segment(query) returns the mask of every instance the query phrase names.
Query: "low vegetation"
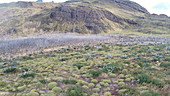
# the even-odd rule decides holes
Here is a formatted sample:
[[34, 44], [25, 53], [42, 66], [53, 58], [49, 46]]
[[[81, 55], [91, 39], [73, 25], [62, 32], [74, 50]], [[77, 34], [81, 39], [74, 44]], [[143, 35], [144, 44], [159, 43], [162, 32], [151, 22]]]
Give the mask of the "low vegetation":
[[170, 89], [169, 87], [170, 81], [169, 60], [170, 52], [168, 44], [162, 45], [164, 44], [136, 45], [122, 45], [109, 43], [91, 44], [90, 43], [84, 45], [58, 49], [53, 51], [36, 53], [26, 56], [27, 58], [23, 57], [19, 57], [14, 59], [7, 60], [1, 58], [0, 65], [0, 96], [2, 92], [7, 94], [4, 96], [169, 96]]

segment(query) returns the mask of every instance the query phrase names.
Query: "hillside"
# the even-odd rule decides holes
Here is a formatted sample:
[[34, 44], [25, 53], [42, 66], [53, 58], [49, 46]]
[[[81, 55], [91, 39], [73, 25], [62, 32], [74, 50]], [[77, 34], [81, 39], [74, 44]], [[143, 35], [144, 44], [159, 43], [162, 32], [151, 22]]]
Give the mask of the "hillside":
[[4, 4], [0, 4], [0, 30], [1, 28], [0, 34], [12, 34], [25, 36], [26, 35], [35, 33], [58, 32], [73, 32], [85, 34], [88, 33], [96, 34], [100, 33], [104, 33], [111, 34], [109, 33], [132, 34], [150, 34], [169, 35], [170, 29], [170, 18], [167, 16], [162, 14], [162, 15], [151, 14], [144, 8], [138, 4], [134, 2], [127, 0], [71, 0], [64, 3], [48, 3], [26, 2], [17, 2]]
[[129, 0], [70, 0], [63, 3], [54, 3], [22, 2], [24, 1], [0, 4], [0, 96], [170, 96], [170, 25], [170, 17], [163, 14], [151, 14], [143, 7], [136, 3]]

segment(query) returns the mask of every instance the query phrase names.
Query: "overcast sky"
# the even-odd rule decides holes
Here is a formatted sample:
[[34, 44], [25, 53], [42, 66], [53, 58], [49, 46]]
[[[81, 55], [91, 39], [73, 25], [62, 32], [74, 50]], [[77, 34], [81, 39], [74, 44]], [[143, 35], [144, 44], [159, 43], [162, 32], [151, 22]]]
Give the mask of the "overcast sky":
[[[130, 0], [136, 2], [143, 6], [144, 7], [151, 13], [162, 14], [166, 14], [170, 16], [170, 0]], [[20, 1], [38, 1], [36, 0], [0, 0], [0, 3], [2, 3], [15, 2]], [[53, 1], [56, 2], [63, 2], [68, 0], [44, 0], [42, 1], [49, 2]]]

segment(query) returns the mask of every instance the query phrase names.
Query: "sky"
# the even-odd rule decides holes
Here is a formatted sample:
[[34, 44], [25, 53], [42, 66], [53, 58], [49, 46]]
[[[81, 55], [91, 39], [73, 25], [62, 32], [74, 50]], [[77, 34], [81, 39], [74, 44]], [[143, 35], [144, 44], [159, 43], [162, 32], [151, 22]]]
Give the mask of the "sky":
[[[130, 0], [136, 2], [143, 6], [144, 7], [151, 13], [161, 14], [165, 14], [169, 16], [170, 16], [170, 0]], [[38, 1], [36, 0], [0, 0], [0, 3], [7, 3], [11, 2], [24, 1]], [[52, 2], [50, 1], [59, 2], [63, 2], [68, 0], [42, 0], [45, 2]]]

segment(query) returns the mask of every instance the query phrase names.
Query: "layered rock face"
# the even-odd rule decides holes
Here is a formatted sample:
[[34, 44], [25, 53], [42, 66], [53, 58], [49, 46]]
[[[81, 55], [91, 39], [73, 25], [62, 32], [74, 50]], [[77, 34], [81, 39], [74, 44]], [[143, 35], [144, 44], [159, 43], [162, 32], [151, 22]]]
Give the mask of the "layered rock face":
[[109, 24], [105, 24], [103, 21], [107, 19], [108, 20], [115, 23], [122, 24], [126, 23], [131, 24], [136, 24], [138, 23], [132, 20], [126, 19], [125, 19], [115, 15], [112, 13], [106, 10], [100, 9], [95, 9], [85, 6], [80, 6], [74, 7], [62, 5], [63, 6], [56, 7], [50, 14], [50, 19], [51, 17], [52, 21], [61, 22], [65, 22], [63, 21], [70, 22], [73, 24], [77, 24], [81, 22], [83, 22], [83, 25], [78, 28], [78, 26], [75, 31], [80, 31], [79, 28], [84, 29], [82, 30], [92, 31], [94, 33], [100, 33], [101, 31], [105, 31], [105, 33], [108, 29], [112, 29], [111, 25]]

